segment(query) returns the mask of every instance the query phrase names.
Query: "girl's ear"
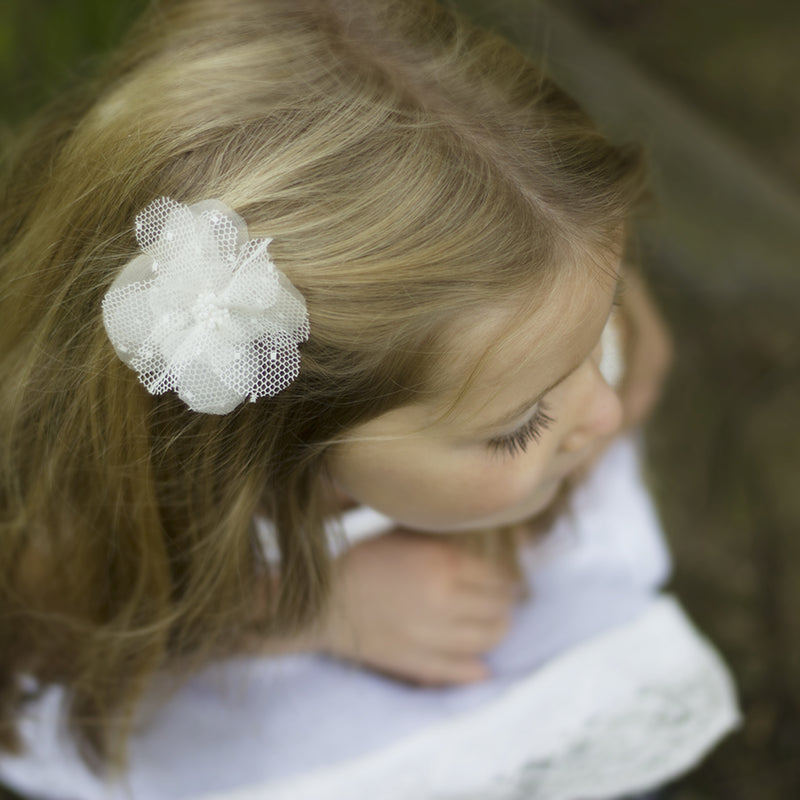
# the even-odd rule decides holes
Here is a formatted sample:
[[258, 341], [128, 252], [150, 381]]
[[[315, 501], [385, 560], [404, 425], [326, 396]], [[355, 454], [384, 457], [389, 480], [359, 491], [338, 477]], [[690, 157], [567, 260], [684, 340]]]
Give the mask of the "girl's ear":
[[624, 341], [626, 361], [626, 370], [620, 389], [626, 428], [633, 428], [643, 423], [652, 412], [658, 402], [673, 359], [673, 347], [672, 338], [665, 322], [648, 290], [643, 278], [637, 271], [631, 270], [625, 275], [625, 290], [622, 298], [621, 315], [624, 325]]

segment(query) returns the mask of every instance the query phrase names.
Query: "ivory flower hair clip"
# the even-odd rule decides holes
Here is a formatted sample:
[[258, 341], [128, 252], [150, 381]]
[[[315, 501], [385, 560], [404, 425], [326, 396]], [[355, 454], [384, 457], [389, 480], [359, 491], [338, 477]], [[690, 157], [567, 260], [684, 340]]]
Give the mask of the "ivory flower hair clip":
[[103, 320], [109, 338], [121, 360], [135, 370], [151, 395], [174, 390], [193, 411], [212, 414], [226, 414], [244, 401], [277, 394], [296, 378], [300, 365], [299, 344], [309, 338], [309, 324], [305, 300], [283, 273], [274, 266], [267, 249], [271, 239], [249, 238], [245, 221], [223, 203], [211, 200], [187, 206], [162, 196], [146, 207], [136, 218], [135, 233], [142, 253], [123, 268], [103, 299]]

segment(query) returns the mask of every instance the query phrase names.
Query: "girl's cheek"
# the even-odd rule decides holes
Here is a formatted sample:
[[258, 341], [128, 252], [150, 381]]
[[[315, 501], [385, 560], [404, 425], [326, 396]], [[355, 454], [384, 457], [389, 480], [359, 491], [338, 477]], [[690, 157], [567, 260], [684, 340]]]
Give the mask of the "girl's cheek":
[[[507, 454], [500, 453], [484, 455], [482, 469], [472, 482], [474, 490], [469, 501], [471, 506], [480, 508], [483, 513], [495, 513], [523, 502], [536, 492], [542, 480], [540, 461], [529, 451], [513, 457]], [[535, 443], [530, 447], [536, 447]]]

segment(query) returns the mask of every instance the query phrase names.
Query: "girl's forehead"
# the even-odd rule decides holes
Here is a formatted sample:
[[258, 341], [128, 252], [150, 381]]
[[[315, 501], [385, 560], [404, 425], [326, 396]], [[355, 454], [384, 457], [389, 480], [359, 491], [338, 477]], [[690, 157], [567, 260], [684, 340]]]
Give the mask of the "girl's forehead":
[[619, 258], [611, 255], [604, 264], [587, 269], [570, 270], [555, 278], [533, 298], [521, 295], [466, 316], [453, 325], [447, 335], [441, 375], [445, 389], [438, 393], [436, 404], [439, 418], [457, 417], [460, 423], [471, 418], [480, 423], [537, 398], [575, 369], [594, 350], [610, 313], [619, 277]]

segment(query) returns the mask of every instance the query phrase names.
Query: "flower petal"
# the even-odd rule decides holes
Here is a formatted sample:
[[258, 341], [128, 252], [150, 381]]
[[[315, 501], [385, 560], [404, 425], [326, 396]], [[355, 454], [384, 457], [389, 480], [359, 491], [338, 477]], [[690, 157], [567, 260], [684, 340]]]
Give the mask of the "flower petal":
[[213, 367], [206, 356], [201, 356], [188, 362], [181, 364], [179, 372], [176, 376], [176, 383], [179, 396], [190, 408], [201, 413], [218, 414], [225, 414], [232, 410], [245, 399], [245, 395], [237, 392], [223, 382], [218, 375], [214, 373]]
[[198, 249], [195, 243], [195, 223], [193, 215], [188, 207], [170, 198], [161, 197], [146, 207], [136, 218], [135, 227], [137, 240], [142, 250], [155, 260], [158, 272], [187, 258], [191, 261]]
[[254, 336], [269, 332], [289, 332], [296, 342], [307, 340], [309, 334], [307, 308], [304, 299], [284, 274], [275, 268], [265, 249], [270, 240], [253, 240], [244, 248], [239, 258], [237, 271], [223, 295], [226, 305], [249, 318]]
[[154, 318], [151, 308], [150, 295], [154, 282], [152, 275], [152, 258], [144, 254], [130, 262], [113, 283], [103, 299], [102, 306], [104, 325], [108, 336], [117, 354], [126, 364], [130, 364], [137, 351], [151, 334]]
[[241, 217], [219, 201], [209, 200], [189, 206], [196, 219], [196, 228], [202, 256], [221, 268], [215, 278], [215, 285], [208, 291], [221, 291], [231, 278], [238, 251], [247, 241], [247, 228]]
[[246, 397], [274, 396], [296, 378], [301, 361], [297, 345], [309, 337], [309, 327], [305, 301], [286, 276], [274, 267], [267, 249], [271, 239], [248, 239], [245, 222], [223, 203], [213, 200], [186, 206], [168, 198], [160, 198], [143, 210], [136, 220], [137, 239], [145, 253], [125, 267], [103, 300], [103, 312], [110, 338], [121, 358], [139, 373], [140, 379], [153, 395], [174, 389], [193, 410], [208, 413], [228, 413]]
[[247, 243], [242, 249], [237, 260], [235, 272], [224, 293], [225, 302], [230, 307], [251, 315], [259, 315], [264, 311], [272, 307], [278, 299], [280, 289], [275, 268], [267, 251], [271, 239], [255, 239]]
[[300, 356], [297, 343], [283, 333], [267, 338], [257, 343], [254, 349], [259, 354], [260, 362], [260, 369], [254, 394], [258, 396], [274, 396], [293, 382], [299, 373], [300, 365]]

